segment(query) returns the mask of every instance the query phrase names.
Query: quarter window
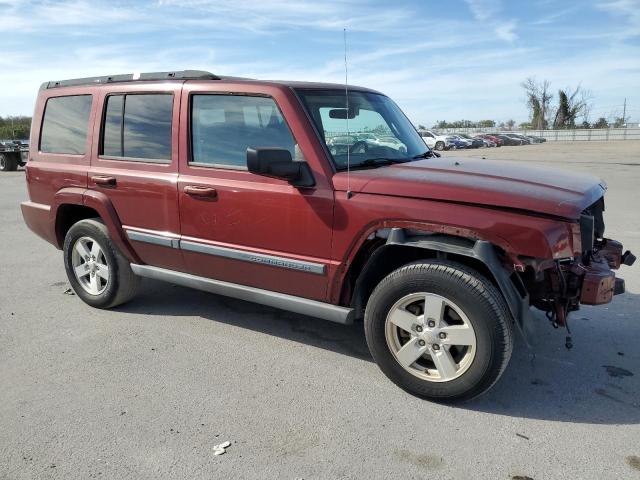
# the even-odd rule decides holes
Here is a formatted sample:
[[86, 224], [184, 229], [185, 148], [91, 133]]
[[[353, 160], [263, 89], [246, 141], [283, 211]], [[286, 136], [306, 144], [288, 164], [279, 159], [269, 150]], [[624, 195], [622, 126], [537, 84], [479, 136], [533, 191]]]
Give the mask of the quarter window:
[[229, 95], [193, 95], [192, 100], [191, 119], [192, 163], [246, 169], [246, 148], [269, 147], [285, 148], [290, 151], [294, 160], [300, 161], [304, 159], [285, 120], [273, 99], [265, 97]]
[[101, 155], [131, 160], [169, 162], [171, 158], [171, 139], [173, 94], [132, 94], [130, 95], [113, 95], [108, 97], [105, 115]]
[[108, 156], [113, 156], [120, 157], [124, 156], [122, 149], [122, 118], [124, 99], [123, 95], [108, 97], [107, 105], [104, 124], [103, 149], [102, 154]]
[[41, 134], [40, 149], [43, 153], [76, 154], [81, 155], [85, 153], [89, 118], [92, 101], [92, 95], [79, 95], [75, 96], [57, 97], [49, 98], [46, 105]]

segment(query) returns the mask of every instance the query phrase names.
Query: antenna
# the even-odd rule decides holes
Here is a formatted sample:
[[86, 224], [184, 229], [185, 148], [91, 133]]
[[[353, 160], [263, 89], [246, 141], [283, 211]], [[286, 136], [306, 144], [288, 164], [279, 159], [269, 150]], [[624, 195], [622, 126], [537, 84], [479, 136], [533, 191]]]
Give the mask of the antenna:
[[343, 30], [344, 44], [344, 54], [345, 76], [345, 89], [346, 111], [345, 117], [346, 119], [347, 148], [347, 199], [350, 199], [353, 195], [351, 190], [350, 177], [350, 147], [348, 142], [350, 138], [349, 125], [349, 109], [348, 86], [348, 75], [347, 52], [347, 45], [346, 26]]

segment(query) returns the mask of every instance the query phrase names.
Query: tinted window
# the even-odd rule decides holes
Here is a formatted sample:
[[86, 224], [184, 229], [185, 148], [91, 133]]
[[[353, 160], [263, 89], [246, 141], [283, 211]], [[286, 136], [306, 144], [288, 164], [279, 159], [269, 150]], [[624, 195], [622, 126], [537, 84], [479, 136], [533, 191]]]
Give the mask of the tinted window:
[[171, 160], [171, 129], [173, 96], [164, 94], [154, 94], [152, 95], [127, 95], [125, 101], [123, 157]]
[[[120, 95], [108, 97], [105, 115], [102, 146], [101, 153], [106, 156], [124, 157], [130, 159], [142, 159], [171, 161], [171, 136], [173, 97], [171, 94], [133, 94], [124, 96]], [[122, 114], [124, 108], [124, 117]]]
[[103, 144], [102, 154], [109, 156], [123, 156], [122, 147], [122, 113], [124, 102], [124, 98], [121, 94], [117, 96], [109, 96], [107, 99], [107, 105], [105, 117]]
[[92, 98], [91, 94], [79, 96], [58, 97], [47, 99], [41, 134], [40, 151], [47, 153], [85, 154], [89, 116], [91, 108]]
[[271, 98], [233, 95], [194, 95], [192, 101], [191, 127], [192, 135], [192, 161], [196, 163], [241, 167], [246, 168], [246, 150], [250, 147], [277, 147], [289, 149], [294, 159], [303, 160], [302, 155], [278, 107]]

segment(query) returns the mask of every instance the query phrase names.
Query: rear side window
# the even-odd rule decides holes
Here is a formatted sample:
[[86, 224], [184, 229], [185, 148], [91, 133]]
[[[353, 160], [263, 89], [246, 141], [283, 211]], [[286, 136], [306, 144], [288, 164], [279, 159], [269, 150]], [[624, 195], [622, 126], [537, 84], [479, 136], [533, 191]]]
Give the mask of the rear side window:
[[173, 98], [173, 94], [133, 94], [129, 95], [112, 95], [108, 97], [105, 112], [101, 155], [129, 160], [170, 162], [171, 158], [171, 137]]
[[289, 149], [293, 159], [299, 161], [304, 160], [291, 132], [274, 100], [266, 97], [231, 95], [202, 95], [193, 95], [191, 112], [192, 162], [198, 164], [246, 169], [246, 152], [249, 147], [277, 147]]
[[85, 153], [89, 118], [92, 101], [92, 95], [79, 95], [77, 96], [55, 97], [49, 98], [46, 104], [40, 140], [40, 151], [44, 153], [73, 154], [81, 155]]

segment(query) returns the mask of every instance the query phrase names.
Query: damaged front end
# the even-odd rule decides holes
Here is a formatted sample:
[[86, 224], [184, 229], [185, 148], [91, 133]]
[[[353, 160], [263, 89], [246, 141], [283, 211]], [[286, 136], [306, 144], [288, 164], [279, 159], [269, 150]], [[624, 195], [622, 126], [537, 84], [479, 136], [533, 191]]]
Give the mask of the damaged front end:
[[[622, 265], [632, 266], [636, 257], [629, 251], [624, 252], [621, 242], [604, 237], [604, 197], [602, 197], [582, 212], [578, 225], [579, 229], [573, 243], [580, 243], [579, 252], [574, 258], [536, 261], [532, 259], [523, 261], [525, 268], [521, 277], [530, 295], [531, 304], [544, 312], [554, 327], [564, 326], [568, 329], [567, 317], [570, 312], [578, 310], [580, 304], [591, 305], [599, 305], [609, 303], [615, 295], [625, 293], [624, 279], [616, 278], [615, 271]], [[567, 348], [571, 348], [571, 337], [567, 336]]]

